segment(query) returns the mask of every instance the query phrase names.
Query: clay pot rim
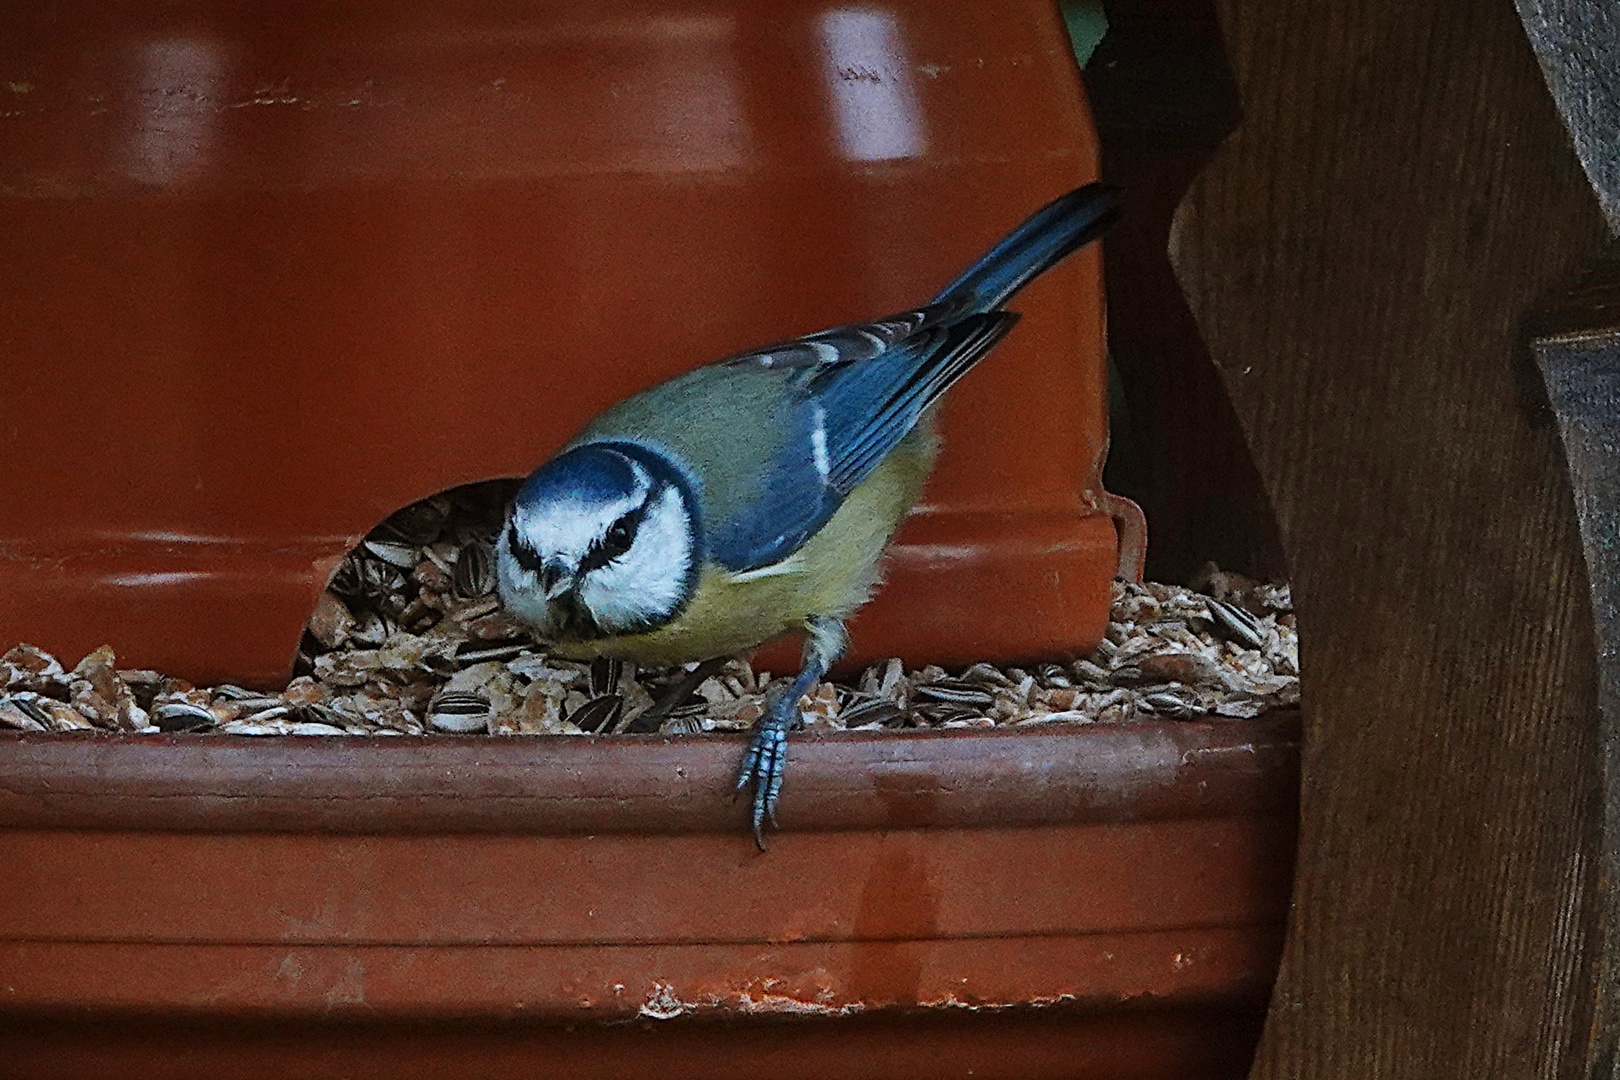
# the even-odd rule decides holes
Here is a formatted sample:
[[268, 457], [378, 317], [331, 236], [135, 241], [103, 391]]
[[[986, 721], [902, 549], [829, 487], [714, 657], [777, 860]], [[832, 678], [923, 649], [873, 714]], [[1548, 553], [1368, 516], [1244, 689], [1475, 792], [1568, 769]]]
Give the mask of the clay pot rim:
[[[0, 817], [10, 828], [396, 834], [489, 833], [553, 835], [608, 833], [681, 834], [743, 831], [746, 809], [732, 788], [744, 736], [296, 737], [15, 735], [0, 736]], [[1238, 814], [1297, 815], [1300, 713], [1286, 708], [1249, 720], [1206, 722], [1155, 720], [1120, 725], [902, 733], [807, 733], [794, 737], [779, 818], [784, 831], [1041, 825], [1059, 822], [1126, 822]]]

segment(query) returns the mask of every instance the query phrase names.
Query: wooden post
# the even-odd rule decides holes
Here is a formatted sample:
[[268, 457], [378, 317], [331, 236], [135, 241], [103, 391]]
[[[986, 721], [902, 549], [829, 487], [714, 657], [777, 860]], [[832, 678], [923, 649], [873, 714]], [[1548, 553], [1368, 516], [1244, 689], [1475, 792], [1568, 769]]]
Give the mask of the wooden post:
[[1600, 931], [1601, 762], [1593, 624], [1571, 486], [1554, 422], [1524, 338], [1523, 318], [1539, 298], [1594, 257], [1607, 232], [1512, 5], [1444, 0], [1342, 4], [1220, 0], [1245, 118], [1192, 187], [1171, 236], [1171, 256], [1250, 444], [1292, 564], [1304, 662], [1306, 726], [1300, 859], [1291, 931], [1254, 1077], [1577, 1077], [1590, 1070]]

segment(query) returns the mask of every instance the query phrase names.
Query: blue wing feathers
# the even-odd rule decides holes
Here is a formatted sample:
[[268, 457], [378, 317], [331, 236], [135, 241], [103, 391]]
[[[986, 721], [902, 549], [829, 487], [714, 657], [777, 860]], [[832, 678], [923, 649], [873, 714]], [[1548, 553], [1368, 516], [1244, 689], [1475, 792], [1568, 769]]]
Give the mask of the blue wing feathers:
[[998, 308], [1029, 281], [1101, 235], [1118, 217], [1119, 190], [1107, 184], [1091, 183], [1061, 196], [1034, 213], [941, 293], [934, 303], [969, 312], [989, 311]]
[[1090, 184], [1048, 203], [1002, 240], [926, 307], [861, 325], [837, 328], [750, 352], [723, 362], [785, 373], [787, 429], [779, 456], [766, 466], [758, 499], [728, 521], [711, 523], [710, 557], [736, 572], [766, 567], [791, 555], [835, 513], [844, 499], [894, 450], [935, 402], [1013, 327], [1018, 315], [998, 310], [1021, 286], [1099, 236], [1117, 216], [1117, 190], [1106, 185]]
[[922, 415], [1017, 321], [1015, 314], [999, 312], [972, 316], [935, 331], [917, 348], [896, 349], [872, 361], [827, 371], [811, 386], [825, 413], [826, 442], [830, 465], [829, 482], [842, 494], [848, 494], [910, 432]]
[[[790, 555], [837, 511], [845, 496], [870, 474], [915, 426], [921, 416], [1018, 320], [1014, 313], [998, 312], [973, 316], [865, 361], [828, 367], [809, 382], [791, 414], [791, 430], [778, 457], [766, 469], [759, 498], [730, 520], [714, 525], [709, 536], [710, 556], [722, 565], [739, 572], [770, 565]], [[825, 462], [817, 463], [815, 426], [820, 425]]]
[[734, 571], [752, 570], [775, 563], [796, 551], [836, 511], [844, 496], [827, 484], [815, 462], [813, 431], [817, 416], [809, 399], [796, 402], [790, 416], [791, 430], [778, 456], [765, 467], [758, 498], [730, 520], [711, 526], [708, 536], [710, 558]]

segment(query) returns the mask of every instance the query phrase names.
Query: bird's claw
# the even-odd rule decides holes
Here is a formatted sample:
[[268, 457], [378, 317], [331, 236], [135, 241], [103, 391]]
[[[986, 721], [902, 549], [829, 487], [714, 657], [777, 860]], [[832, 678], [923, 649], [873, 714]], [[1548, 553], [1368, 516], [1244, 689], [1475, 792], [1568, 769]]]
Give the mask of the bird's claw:
[[786, 727], [766, 722], [757, 727], [738, 774], [736, 787], [739, 792], [753, 784], [752, 812], [751, 816], [753, 836], [760, 850], [765, 850], [764, 827], [767, 821], [772, 828], [777, 827], [775, 811], [785, 771], [787, 736]]

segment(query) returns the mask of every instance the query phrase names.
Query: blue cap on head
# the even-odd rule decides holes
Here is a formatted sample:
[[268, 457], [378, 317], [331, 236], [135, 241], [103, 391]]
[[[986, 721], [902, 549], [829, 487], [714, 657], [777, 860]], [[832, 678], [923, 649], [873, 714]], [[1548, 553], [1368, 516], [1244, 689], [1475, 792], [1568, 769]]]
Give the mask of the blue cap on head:
[[603, 445], [586, 445], [571, 450], [550, 461], [532, 474], [521, 487], [516, 497], [517, 504], [530, 506], [572, 499], [587, 504], [612, 501], [635, 491], [643, 484], [624, 454]]

